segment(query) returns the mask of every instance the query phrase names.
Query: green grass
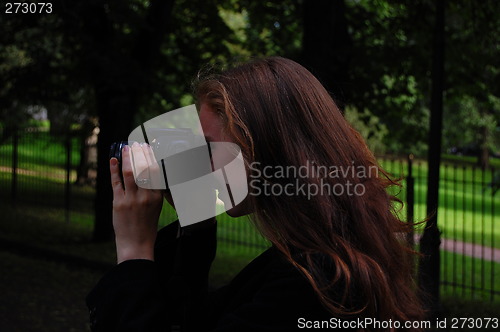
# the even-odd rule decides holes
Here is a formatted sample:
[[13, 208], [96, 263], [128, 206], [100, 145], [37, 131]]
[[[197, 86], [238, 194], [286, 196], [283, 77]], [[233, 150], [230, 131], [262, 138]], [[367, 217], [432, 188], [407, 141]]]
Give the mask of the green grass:
[[87, 221], [92, 218], [88, 215], [83, 216], [77, 215], [80, 219], [86, 221], [86, 223], [78, 222], [73, 220], [69, 223], [65, 221], [65, 213], [63, 208], [51, 207], [47, 207], [42, 205], [28, 204], [19, 202], [16, 206], [10, 205], [6, 205], [2, 207], [2, 221], [0, 224], [0, 240], [4, 239], [18, 243], [26, 244], [33, 247], [51, 251], [58, 252], [99, 262], [113, 264], [116, 260], [116, 256], [113, 242], [99, 243], [92, 243], [92, 233], [93, 225]]
[[[478, 164], [478, 158], [474, 156], [462, 156], [447, 154], [443, 154], [442, 157], [442, 161], [444, 162], [462, 164], [467, 165], [474, 166]], [[494, 169], [499, 169], [500, 167], [500, 158], [490, 158], [489, 160], [490, 166], [496, 168]]]
[[[500, 306], [500, 263], [491, 262], [445, 251], [441, 251], [441, 279], [442, 285], [440, 290], [442, 297], [455, 297], [466, 298], [477, 301], [495, 299]], [[498, 293], [492, 296], [490, 290], [494, 290]], [[464, 287], [456, 285], [463, 285]]]
[[[48, 132], [44, 131], [34, 132], [23, 135], [19, 138], [18, 153], [18, 168], [22, 170], [28, 170], [32, 172], [39, 173], [52, 176], [61, 174], [65, 175], [64, 168], [66, 161], [66, 150], [62, 138], [57, 138], [50, 136]], [[12, 167], [12, 162], [13, 144], [5, 144], [0, 147], [0, 166]], [[78, 140], [74, 138], [71, 140], [72, 148], [71, 162], [75, 166], [79, 159], [79, 152]]]
[[[492, 180], [492, 174], [489, 170], [484, 172], [468, 167], [443, 164], [440, 170], [440, 187], [438, 221], [438, 225], [444, 237], [452, 239], [500, 248], [500, 228], [496, 227], [500, 222], [500, 192], [493, 196], [491, 190], [485, 188]], [[414, 209], [414, 221], [421, 221], [426, 219], [427, 166], [426, 162], [416, 161], [413, 168], [413, 176], [415, 180], [414, 193], [415, 200]], [[382, 160], [380, 165], [397, 177], [408, 173], [407, 165], [396, 161]], [[405, 202], [406, 199], [407, 182], [402, 180], [403, 189], [394, 189], [390, 191]], [[406, 205], [400, 213], [401, 218], [406, 219]], [[422, 232], [422, 227], [417, 230]]]

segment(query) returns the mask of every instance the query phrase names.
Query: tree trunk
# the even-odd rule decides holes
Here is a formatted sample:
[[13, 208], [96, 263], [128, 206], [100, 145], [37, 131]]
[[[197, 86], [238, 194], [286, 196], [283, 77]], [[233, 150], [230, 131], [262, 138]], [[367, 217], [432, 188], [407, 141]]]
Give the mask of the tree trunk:
[[348, 33], [348, 26], [345, 14], [345, 4], [343, 0], [305, 0], [303, 6], [303, 26], [304, 24], [302, 63], [313, 72], [332, 95], [342, 111], [349, 95], [348, 87], [349, 75], [349, 64], [352, 51], [352, 41]]
[[113, 230], [112, 225], [112, 189], [110, 181], [109, 162], [109, 154], [111, 143], [118, 141], [127, 140], [129, 134], [132, 128], [133, 117], [136, 111], [136, 98], [132, 92], [128, 93], [125, 91], [114, 91], [96, 95], [100, 130], [97, 146], [98, 152], [98, 168], [96, 186], [95, 215], [94, 240], [98, 242], [112, 239]]
[[117, 41], [113, 38], [114, 32], [103, 6], [93, 13], [93, 20], [102, 20], [97, 23], [93, 23], [93, 28], [96, 46], [99, 56], [95, 57], [98, 62], [90, 64], [94, 70], [94, 82], [100, 131], [98, 139], [98, 165], [96, 189], [94, 241], [103, 241], [112, 239], [112, 191], [110, 183], [109, 162], [109, 155], [110, 145], [116, 141], [127, 140], [133, 125], [133, 120], [139, 106], [139, 100], [147, 95], [148, 91], [146, 87], [152, 80], [154, 73], [154, 68], [160, 53], [160, 47], [167, 34], [174, 0], [151, 0], [144, 23], [128, 53], [121, 51], [128, 45], [116, 45]]

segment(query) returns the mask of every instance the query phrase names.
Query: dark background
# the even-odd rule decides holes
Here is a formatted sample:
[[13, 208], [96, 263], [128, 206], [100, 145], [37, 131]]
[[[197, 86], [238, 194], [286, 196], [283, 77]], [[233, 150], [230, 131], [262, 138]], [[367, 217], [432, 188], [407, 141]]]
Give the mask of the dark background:
[[[133, 128], [152, 117], [193, 102], [190, 83], [199, 70], [208, 64], [222, 64], [252, 56], [277, 55], [294, 59], [312, 71], [329, 90], [350, 122], [359, 130], [377, 155], [404, 156], [412, 154], [438, 170], [441, 158], [465, 157], [459, 161], [477, 165], [483, 171], [495, 166], [500, 155], [500, 1], [437, 0], [401, 1], [349, 0], [256, 1], [238, 0], [207, 1], [203, 0], [53, 0], [51, 13], [6, 13], [7, 1], [1, 2], [0, 23], [0, 146], [10, 146], [18, 135], [38, 121], [49, 122], [49, 136], [68, 141], [78, 136], [82, 141], [98, 138], [92, 154], [84, 147], [75, 147], [78, 163], [71, 168], [78, 173], [75, 182], [90, 185], [90, 189], [73, 189], [72, 193], [87, 197], [84, 203], [74, 199], [72, 204], [87, 204], [93, 211], [92, 237], [81, 242], [106, 245], [112, 238], [108, 160], [110, 142], [126, 139]], [[429, 192], [432, 197], [432, 183], [436, 183], [435, 196], [426, 206], [437, 206], [439, 172], [436, 179], [429, 178]], [[429, 255], [436, 255], [437, 246], [430, 241]], [[7, 195], [2, 197], [3, 208], [12, 205]], [[5, 246], [17, 251], [30, 252], [10, 244]], [[31, 243], [32, 239], [20, 237], [20, 242]], [[29, 226], [19, 226], [15, 232], [21, 232]], [[490, 183], [495, 186], [493, 170]], [[435, 129], [430, 130], [432, 117]], [[36, 195], [43, 196], [43, 187]]]

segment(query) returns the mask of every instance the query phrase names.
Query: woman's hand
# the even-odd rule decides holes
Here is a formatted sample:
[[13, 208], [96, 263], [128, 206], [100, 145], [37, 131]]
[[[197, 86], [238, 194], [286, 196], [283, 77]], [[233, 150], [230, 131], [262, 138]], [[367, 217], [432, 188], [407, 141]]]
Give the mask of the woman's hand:
[[111, 179], [113, 190], [113, 225], [115, 232], [115, 236], [118, 264], [126, 260], [137, 259], [154, 260], [154, 246], [156, 238], [159, 216], [162, 208], [163, 196], [160, 190], [145, 189], [137, 186], [134, 179], [134, 172], [142, 171], [139, 176], [141, 181], [147, 183], [159, 175], [158, 164], [153, 160], [154, 156], [149, 145], [135, 143], [131, 146], [125, 146], [122, 153], [122, 163], [123, 185], [120, 178], [118, 161], [115, 157], [110, 160]]

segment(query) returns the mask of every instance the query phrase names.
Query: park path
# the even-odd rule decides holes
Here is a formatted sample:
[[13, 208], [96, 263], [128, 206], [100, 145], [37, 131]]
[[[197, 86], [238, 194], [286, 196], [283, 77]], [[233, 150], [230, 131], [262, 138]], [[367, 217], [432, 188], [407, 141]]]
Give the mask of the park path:
[[472, 257], [495, 262], [500, 263], [500, 249], [484, 246], [477, 244], [464, 242], [450, 239], [442, 238], [440, 248], [443, 250]]
[[[495, 248], [467, 242], [445, 238], [441, 238], [440, 249], [446, 251], [463, 255], [471, 257], [495, 262], [500, 264], [500, 249]], [[414, 243], [420, 243], [421, 234], [414, 234]]]

